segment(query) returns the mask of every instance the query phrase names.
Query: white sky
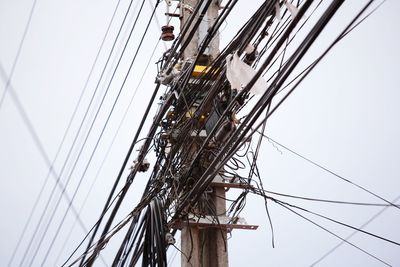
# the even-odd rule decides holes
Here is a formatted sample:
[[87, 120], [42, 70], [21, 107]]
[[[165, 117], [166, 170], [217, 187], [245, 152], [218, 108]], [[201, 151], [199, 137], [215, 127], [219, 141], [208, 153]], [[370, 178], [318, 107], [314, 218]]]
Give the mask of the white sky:
[[[274, 139], [343, 176], [391, 201], [400, 195], [399, 171], [400, 131], [399, 122], [400, 76], [398, 70], [400, 60], [399, 1], [390, 0], [339, 44], [331, 52], [274, 115], [269, 122], [267, 134]], [[37, 0], [31, 23], [11, 83], [30, 119], [50, 159], [54, 158], [80, 94], [83, 88], [117, 1], [61, 1]], [[7, 265], [48, 171], [48, 167], [38, 151], [11, 97], [8, 93], [0, 110], [0, 209], [3, 215], [0, 225], [0, 265]], [[271, 248], [271, 234], [261, 197], [250, 197], [243, 215], [248, 223], [260, 225], [257, 231], [234, 231], [229, 243], [230, 266], [308, 266], [337, 244], [339, 240], [279, 206], [270, 203], [270, 210], [275, 232], [275, 248]], [[98, 178], [82, 211], [81, 217], [88, 229], [92, 226], [100, 212], [135, 132], [138, 123], [154, 87], [155, 67], [154, 63], [161, 55], [165, 47], [160, 43], [119, 133], [104, 164], [103, 159], [159, 37], [160, 29], [153, 23], [106, 130], [83, 181], [74, 204], [79, 209], [100, 168]], [[278, 150], [265, 140], [259, 162], [264, 185], [267, 190], [310, 197], [376, 203], [378, 199], [340, 180], [282, 149]], [[33, 2], [29, 1], [0, 0], [0, 62], [9, 75]], [[87, 162], [132, 58], [151, 12], [151, 5], [147, 2], [137, 28], [96, 123], [67, 190], [72, 195]], [[88, 85], [70, 132], [54, 168], [60, 172], [68, 151], [106, 60], [128, 4], [127, 0], [122, 1]], [[383, 208], [313, 203], [287, 199], [291, 203], [316, 211], [357, 227], [364, 223]], [[74, 219], [70, 213], [45, 266], [60, 265], [83, 237], [84, 233], [77, 225], [69, 235]], [[310, 62], [335, 36], [360, 8], [365, 1], [347, 1], [303, 63]], [[358, 233], [350, 241], [394, 266], [400, 266], [400, 250], [398, 246]], [[343, 245], [317, 266], [382, 266], [380, 262], [347, 245]], [[390, 207], [364, 229], [400, 243], [400, 211]], [[261, 1], [240, 1], [231, 17], [223, 27], [222, 36], [224, 43], [252, 13]], [[52, 225], [46, 230], [48, 234], [33, 266], [39, 266], [66, 207], [64, 199]], [[139, 176], [133, 185], [125, 205], [119, 215], [119, 220], [132, 209], [142, 192], [135, 189], [144, 183], [146, 176]], [[18, 267], [40, 214], [36, 213], [12, 265]], [[313, 218], [343, 238], [353, 231]], [[48, 197], [55, 181], [51, 177], [43, 196]], [[56, 260], [66, 236], [70, 236], [63, 254]], [[110, 265], [114, 252], [106, 249], [104, 257]], [[159, 23], [164, 23], [164, 4], [158, 10]], [[5, 81], [0, 80], [0, 94], [4, 91]], [[107, 83], [102, 81], [99, 91], [104, 92]], [[101, 99], [98, 95], [94, 100], [97, 108]], [[39, 208], [44, 208], [46, 197], [39, 204]], [[106, 70], [107, 81], [110, 76], [112, 68]], [[125, 41], [120, 41], [118, 47], [120, 52]], [[90, 115], [92, 119], [96, 110], [92, 109]], [[78, 150], [74, 148], [73, 157], [77, 155]], [[131, 14], [129, 25], [135, 19]], [[73, 164], [68, 162], [66, 172]], [[173, 265], [178, 266], [178, 256]], [[126, 38], [126, 30], [121, 34]]]

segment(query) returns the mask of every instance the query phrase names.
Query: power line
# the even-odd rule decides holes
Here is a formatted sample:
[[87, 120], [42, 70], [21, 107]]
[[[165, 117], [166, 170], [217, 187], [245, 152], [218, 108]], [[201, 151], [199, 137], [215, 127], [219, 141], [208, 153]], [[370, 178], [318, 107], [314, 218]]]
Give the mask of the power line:
[[[122, 23], [120, 27], [117, 35], [115, 39], [112, 47], [102, 72], [100, 76], [99, 80], [93, 93], [88, 107], [87, 108], [78, 130], [76, 134], [72, 144], [69, 150], [66, 158], [62, 167], [61, 172], [59, 176], [57, 176], [57, 181], [59, 181], [65, 169], [68, 160], [72, 152], [80, 132], [88, 114], [90, 107], [92, 104], [95, 96], [99, 87], [101, 81], [109, 62], [114, 50], [117, 41], [128, 14], [131, 7], [132, 1], [131, 1], [129, 6], [126, 12]], [[34, 238], [43, 219], [49, 205], [52, 197], [55, 192], [55, 187], [53, 187], [52, 191], [40, 218], [40, 219], [36, 227], [33, 235], [27, 249], [26, 249], [23, 257], [21, 263], [23, 262], [32, 244]], [[55, 208], [49, 222], [50, 223], [55, 213], [56, 209]], [[105, 94], [103, 95], [103, 101], [108, 91], [108, 88]], [[90, 133], [90, 129], [85, 139], [86, 141]], [[65, 186], [69, 183], [71, 176], [69, 176], [68, 180]], [[97, 111], [97, 115], [102, 105], [102, 102]], [[56, 207], [59, 205], [61, 199], [60, 197], [57, 205], [56, 203]], [[81, 148], [80, 152], [82, 152], [83, 146], [84, 148], [85, 142]], [[78, 160], [80, 153], [75, 162], [75, 166]], [[93, 127], [94, 119], [91, 126]], [[63, 188], [62, 193], [66, 190]], [[44, 235], [41, 236], [44, 238]]]
[[[132, 220], [133, 215], [131, 211], [124, 219], [123, 219], [118, 223], [108, 232], [106, 234], [103, 239], [103, 240], [97, 242], [90, 247], [88, 251], [86, 251], [80, 256], [70, 264], [67, 266], [72, 266], [74, 265], [85, 256], [89, 253], [93, 251], [95, 246], [99, 245], [100, 246], [104, 246], [113, 235], [114, 235], [120, 230], [131, 220]], [[76, 251], [76, 249], [62, 265], [62, 267], [66, 265]], [[83, 243], [81, 242], [78, 247]]]
[[388, 263], [387, 263], [378, 257], [370, 253], [356, 245], [343, 238], [336, 234], [332, 231], [329, 230], [325, 227], [319, 224], [303, 215], [299, 213], [294, 210], [288, 205], [284, 204], [280, 202], [276, 202], [276, 203], [292, 212], [293, 213], [300, 217], [316, 226], [341, 240], [346, 243], [359, 250], [365, 254], [379, 261], [385, 265], [388, 266], [392, 266]]
[[[314, 199], [312, 200], [316, 200], [316, 201], [318, 200]], [[310, 198], [309, 200], [311, 200]], [[319, 199], [318, 201], [320, 201]], [[321, 201], [323, 201], [322, 199]], [[103, 242], [102, 244], [104, 244]], [[94, 151], [93, 152], [94, 154]], [[328, 201], [327, 200], [327, 202], [328, 202]], [[344, 204], [344, 203], [343, 202], [343, 204]], [[353, 204], [354, 204], [354, 203], [353, 202]]]
[[[324, 254], [318, 259], [311, 264], [310, 266], [315, 266], [322, 261], [331, 254], [335, 251], [345, 243], [356, 234], [360, 232], [357, 230], [356, 230], [351, 233], [351, 234], [344, 238], [344, 240], [343, 240], [335, 246], [330, 249], [329, 251]], [[359, 229], [363, 229], [383, 213], [389, 207], [385, 207], [382, 209], [365, 222], [365, 223], [358, 227]], [[400, 200], [400, 195], [394, 199], [393, 200], [392, 202], [394, 203]]]
[[[67, 215], [74, 199], [79, 189], [81, 183], [86, 173], [96, 151], [110, 119], [112, 114], [121, 94], [122, 90], [125, 86], [125, 84], [134, 64], [143, 42], [146, 35], [156, 9], [154, 9], [152, 14], [148, 22], [147, 26], [143, 35], [140, 41], [137, 49], [133, 58], [120, 88], [107, 118], [92, 152], [81, 176], [77, 186], [70, 202], [59, 225], [47, 251], [41, 265], [45, 263], [48, 255], [53, 247], [53, 245], [59, 233]], [[107, 87], [107, 91], [110, 86], [114, 76], [124, 54], [126, 48], [134, 29], [136, 25], [137, 20], [141, 12], [139, 11], [137, 18], [133, 26], [120, 58], [115, 69], [110, 81]], [[94, 122], [96, 119], [98, 114], [99, 109], [95, 114]], [[75, 163], [72, 171], [70, 175], [71, 175], [76, 165]], [[92, 129], [93, 123], [90, 128], [90, 130]], [[83, 142], [86, 143], [87, 139]], [[105, 95], [102, 100], [103, 102]], [[81, 155], [81, 153], [78, 154]]]
[[[62, 265], [63, 267], [68, 262], [80, 247], [82, 245], [89, 235], [95, 228], [100, 222], [101, 217], [91, 228], [87, 233], [85, 236], [70, 255], [65, 261]], [[109, 205], [106, 209], [106, 211], [110, 208], [117, 199], [119, 195], [122, 191], [122, 189], [112, 200]], [[84, 256], [83, 254], [82, 257]]]
[[[378, 10], [386, 1], [387, 0], [382, 0], [382, 2], [378, 4], [375, 8], [368, 13], [356, 23], [351, 27], [350, 27], [344, 32], [339, 36], [336, 42], [337, 43], [359, 26], [363, 22]], [[316, 59], [299, 73], [289, 82], [276, 93], [278, 94], [280, 93], [288, 87], [311, 68], [319, 61], [321, 57], [319, 57]]]
[[87, 78], [80, 95], [77, 104], [76, 104], [72, 115], [70, 119], [59, 146], [58, 147], [56, 154], [53, 159], [47, 175], [32, 208], [24, 227], [22, 232], [14, 249], [11, 257], [9, 261], [8, 266], [10, 266], [21, 243], [23, 239], [27, 229], [32, 219], [35, 212], [40, 199], [41, 199], [44, 189], [48, 182], [51, 175], [51, 169], [53, 168], [56, 161], [63, 146], [73, 121], [76, 115], [77, 111], [87, 87], [88, 84], [93, 72], [95, 66], [98, 60], [99, 56], [109, 32], [110, 28], [115, 17], [116, 12], [121, 1], [119, 0], [116, 5], [110, 21], [97, 53]]
[[[70, 148], [67, 156], [62, 167], [61, 172], [59, 176], [57, 176], [58, 180], [60, 180], [62, 175], [64, 171], [68, 160], [71, 154], [83, 125], [89, 111], [89, 109], [92, 104], [97, 91], [101, 80], [104, 74], [109, 61], [113, 52], [120, 33], [121, 31], [127, 16], [129, 10], [131, 6], [131, 4], [130, 4], [126, 13], [123, 21], [116, 38], [115, 39], [107, 60], [95, 89], [92, 95], [88, 108], [87, 108], [83, 119], [82, 119], [81, 123]], [[53, 187], [51, 194], [47, 201], [45, 209], [44, 209], [39, 222], [32, 237], [31, 241], [26, 251], [22, 260], [23, 261], [24, 260], [29, 249], [40, 225], [53, 195], [55, 191], [55, 187]], [[69, 180], [69, 178], [67, 183], [68, 185]], [[99, 110], [101, 106], [100, 104], [99, 108]], [[89, 133], [86, 135], [89, 135], [90, 131]]]
[[[128, 105], [115, 133], [111, 142], [104, 156], [99, 168], [84, 200], [79, 210], [79, 215], [83, 209], [94, 186], [107, 159], [110, 153], [117, 136], [125, 120], [129, 110], [132, 104], [138, 90], [141, 84], [150, 64], [150, 63], [153, 59], [156, 49], [159, 45], [159, 41], [158, 41], [155, 46], [151, 55], [148, 61], [141, 77], [136, 87]], [[60, 258], [61, 253], [64, 249], [67, 242], [75, 226], [76, 222], [77, 221], [75, 221], [73, 226], [72, 226], [65, 242], [58, 256], [56, 261], [57, 263], [59, 256]], [[141, 140], [136, 141], [139, 142], [143, 140]]]
[[[0, 101], [0, 111], [7, 93], [11, 85], [11, 81], [13, 76], [24, 44], [26, 36], [28, 32], [36, 5], [37, 0], [34, 0], [31, 8], [27, 23], [26, 23], [23, 35], [19, 44], [16, 56], [15, 56], [11, 69], [10, 73], [8, 76], [6, 75], [7, 78], [3, 93], [2, 94]], [[2, 70], [5, 74], [3, 67], [2, 66]]]
[[[281, 196], [285, 197], [298, 199], [310, 201], [321, 202], [336, 204], [354, 205], [359, 206], [367, 206], [386, 207], [392, 207], [394, 206], [389, 204], [373, 203], [359, 202], [343, 201], [328, 199], [322, 199], [299, 196], [288, 194], [280, 193], [267, 190], [262, 190], [263, 192]], [[400, 206], [400, 205], [396, 204], [394, 205], [396, 206]]]
[[286, 150], [299, 157], [310, 163], [315, 166], [325, 171], [342, 180], [357, 187], [358, 188], [378, 198], [392, 206], [396, 208], [400, 209], [399, 205], [396, 205], [384, 198], [371, 191], [360, 185], [336, 173], [325, 167], [306, 157], [298, 153], [284, 145], [278, 142], [262, 133], [260, 133], [262, 136], [273, 142]]
[[[87, 163], [72, 197], [70, 201], [62, 219], [58, 227], [51, 243], [54, 243], [56, 238], [57, 237], [74, 199], [78, 191], [80, 185], [86, 173], [103, 134], [113, 111], [120, 95], [126, 79], [126, 77], [123, 85], [120, 87], [119, 92], [114, 102], [111, 110], [108, 116], [89, 159]], [[107, 87], [106, 91], [102, 98], [100, 105], [96, 112], [95, 117], [92, 122], [90, 126], [89, 131], [80, 150], [79, 151], [78, 156], [74, 163], [67, 180], [67, 184], [68, 184], [77, 165], [79, 159], [81, 155], [93, 127], [106, 96], [108, 92], [112, 82], [120, 63], [126, 49], [131, 36], [136, 25], [137, 20], [140, 14], [140, 9], [134, 24], [131, 30], [120, 57], [115, 68]], [[36, 256], [43, 241], [46, 233], [41, 236], [38, 247], [37, 246], [31, 261], [30, 264], [31, 265]], [[54, 218], [55, 214], [60, 203], [60, 197], [56, 204], [56, 208], [54, 209], [46, 228], [48, 227]], [[48, 254], [52, 248], [51, 244], [46, 253]], [[46, 261], [47, 254], [42, 262]], [[116, 37], [114, 44], [114, 46], [117, 39]], [[72, 152], [72, 146], [70, 150]], [[122, 29], [122, 24], [120, 29]], [[106, 69], [104, 67], [103, 71]], [[133, 59], [132, 65], [134, 61]]]
[[[126, 165], [135, 144], [138, 136], [144, 123], [144, 119], [147, 115], [151, 104], [154, 100], [159, 88], [160, 84], [158, 84], [155, 89], [149, 104], [145, 112], [145, 114], [134, 139], [130, 148], [126, 156], [117, 178], [115, 182], [107, 200], [99, 220], [101, 221], [97, 224], [95, 229], [89, 242], [87, 249], [89, 248], [93, 240], [100, 225], [102, 219], [104, 215], [109, 202], [111, 199], [118, 184]], [[116, 205], [103, 231], [103, 235], [100, 238], [100, 243], [102, 242], [103, 236], [108, 230], [115, 215], [115, 212], [118, 208], [126, 191], [124, 191], [121, 196]], [[155, 6], [145, 29], [145, 31], [140, 41], [139, 46], [135, 54], [134, 59], [135, 59], [146, 34], [148, 30], [156, 10], [159, 2], [157, 2], [156, 6]], [[88, 263], [89, 267], [93, 264], [94, 256]], [[134, 60], [133, 60], [129, 68], [127, 75], [128, 75], [133, 65]], [[98, 247], [96, 247], [94, 251], [92, 256], [98, 253]], [[80, 265], [84, 264], [85, 256], [84, 256], [81, 261]], [[123, 85], [128, 77], [126, 76], [123, 83]]]
[[[18, 96], [11, 83], [10, 83], [8, 88], [13, 101], [18, 110], [20, 115], [32, 138], [42, 158], [45, 162], [51, 172], [53, 177], [58, 177], [58, 175], [52, 167], [48, 156], [40, 139], [21, 102], [20, 101]], [[65, 191], [65, 186], [58, 180], [56, 184], [63, 190], [62, 196], [69, 200], [70, 198]], [[6, 75], [3, 67], [0, 62], [0, 72], [3, 79], [5, 80]], [[72, 206], [73, 211], [75, 216], [78, 214], [74, 206]], [[77, 217], [79, 222], [81, 226], [85, 229], [82, 221]]]
[[[242, 141], [247, 141], [249, 137], [245, 137], [251, 127], [271, 101], [277, 90], [283, 83], [294, 68], [310, 47], [325, 26], [339, 8], [342, 3], [341, 1], [334, 1], [316, 23], [313, 28], [296, 50], [291, 58], [290, 64], [285, 65], [280, 75], [276, 77], [274, 82], [268, 88], [264, 93], [258, 103], [255, 105], [241, 124], [232, 134], [209, 165], [200, 178], [185, 197], [176, 212], [178, 213], [182, 212], [185, 206], [192, 204], [198, 200], [200, 196], [199, 192], [203, 192], [211, 182], [213, 178], [217, 173], [236, 152]], [[236, 97], [249, 91], [261, 75], [263, 71], [271, 61], [275, 54], [283, 44], [311, 4], [308, 0], [300, 10], [298, 15], [293, 20], [277, 43], [277, 45], [250, 81], [245, 87]]]
[[303, 211], [311, 214], [324, 219], [332, 222], [345, 227], [350, 228], [357, 231], [376, 238], [394, 245], [400, 246], [400, 243], [395, 241], [364, 230], [360, 228], [347, 224], [331, 218], [327, 216], [311, 211], [308, 209], [304, 208], [291, 204], [275, 199], [273, 200], [275, 201]]
[[[327, 16], [321, 17], [320, 21], [318, 23], [313, 30], [314, 31], [308, 40], [305, 40], [305, 46], [304, 44], [305, 49], [296, 53], [295, 57], [300, 57], [303, 55], [304, 51], [306, 51], [311, 43], [315, 40], [316, 36], [320, 33], [318, 32], [322, 30], [326, 23], [330, 18], [336, 11], [338, 7], [338, 2], [340, 5], [340, 1], [336, 1], [336, 6], [331, 6], [333, 7], [328, 13], [327, 11]], [[160, 193], [160, 191], [158, 191], [161, 186], [158, 189], [156, 183], [160, 183], [160, 182], [155, 175], [157, 173], [153, 173], [150, 179], [149, 178], [148, 189], [147, 187], [143, 196], [143, 202], [148, 203], [150, 202], [153, 197], [152, 193]], [[203, 191], [202, 191], [207, 185], [209, 178], [210, 177], [214, 174], [216, 174], [210, 172], [208, 176], [202, 176], [200, 180], [204, 180], [203, 181], [199, 181], [195, 186], [199, 186], [195, 189], [188, 193], [193, 194], [189, 197], [193, 197], [194, 201], [188, 204], [194, 204], [194, 202], [198, 200], [199, 196], [201, 195]], [[118, 252], [118, 255], [122, 255], [120, 252], [127, 253], [123, 255], [127, 255], [131, 252], [130, 251], [131, 247], [126, 250], [127, 246], [132, 239], [130, 239], [131, 231], [130, 233], [131, 229], [130, 227], [129, 233], [125, 236], [123, 244], [122, 243], [121, 248]], [[237, 146], [244, 138], [248, 138], [244, 135], [237, 137], [237, 140], [231, 139], [230, 139], [228, 144], [222, 149], [224, 149], [228, 146], [233, 144]], [[128, 178], [127, 184], [132, 180], [135, 175], [135, 170], [132, 171]], [[105, 245], [106, 243], [105, 241], [100, 239], [99, 243], [97, 247], [101, 247]], [[190, 126], [188, 122], [188, 127], [184, 128], [185, 133], [191, 133], [186, 129], [194, 130]], [[226, 160], [230, 158], [233, 154], [228, 154], [230, 155], [222, 159], [224, 165], [225, 163], [226, 165]], [[155, 126], [153, 126], [159, 122], [159, 121], [155, 119], [155, 123], [152, 125], [152, 129], [151, 128], [150, 133], [153, 133], [152, 130]], [[93, 259], [97, 256], [96, 249], [98, 248], [94, 248], [95, 251], [91, 257]], [[261, 110], [266, 107], [264, 106], [263, 108], [264, 103], [260, 101], [260, 110]], [[213, 165], [214, 169], [220, 170], [221, 165], [216, 165], [218, 166]], [[143, 255], [141, 250], [139, 250], [138, 254], [133, 253], [135, 257], [138, 257], [139, 253]], [[162, 157], [159, 157], [157, 163], [161, 163], [159, 164], [161, 165], [162, 160]], [[143, 248], [143, 244], [137, 244], [139, 245], [135, 248]], [[181, 145], [185, 143], [180, 140], [179, 141], [178, 148], [179, 150], [179, 145]], [[244, 128], [250, 126], [243, 126], [240, 130], [250, 130]], [[117, 204], [113, 211], [113, 213], [117, 211], [118, 209]], [[164, 194], [164, 188], [166, 192], [169, 189], [164, 187], [163, 188], [162, 194]], [[284, 73], [284, 75], [282, 75], [282, 80], [284, 80], [285, 76], [288, 73]], [[158, 166], [153, 169], [160, 168], [164, 168], [164, 166], [161, 166], [157, 165]], [[272, 92], [270, 95], [264, 95], [267, 97], [273, 97], [273, 96]], [[143, 149], [140, 151], [147, 151], [148, 147], [148, 146]], [[162, 183], [164, 183], [165, 182], [167, 178], [163, 177]], [[298, 61], [293, 60], [293, 65], [297, 64]], [[226, 150], [223, 152], [227, 153], [231, 152], [230, 150]], [[171, 164], [175, 163], [171, 161], [166, 163], [167, 164]], [[178, 169], [182, 167], [180, 166], [173, 166]], [[140, 153], [138, 159], [140, 160], [142, 158]], [[163, 116], [163, 115], [162, 111], [161, 113], [160, 111], [159, 116]], [[168, 101], [165, 101], [167, 106], [169, 105]], [[189, 198], [187, 202], [189, 202], [193, 200]], [[255, 108], [253, 115], [257, 111]], [[85, 251], [84, 255], [86, 255], [88, 251]], [[122, 194], [119, 201], [123, 198]], [[182, 80], [186, 78], [181, 76]], [[186, 85], [185, 81], [182, 87]], [[277, 82], [282, 82], [281, 81], [281, 80], [277, 80]], [[222, 153], [222, 152], [218, 154], [219, 157]], [[279, 83], [280, 87], [283, 83]], [[186, 101], [186, 106], [188, 106], [187, 102]], [[185, 177], [178, 177], [181, 178], [187, 178]], [[165, 110], [164, 106], [162, 110]], [[254, 121], [250, 122], [254, 124]], [[110, 197], [112, 197], [112, 194], [110, 194]], [[134, 227], [134, 224], [132, 224], [132, 227]], [[101, 238], [103, 238], [104, 235], [103, 234]], [[148, 253], [146, 256], [150, 256]], [[197, 119], [195, 116], [194, 120]], [[238, 140], [240, 141], [236, 142], [234, 142]], [[231, 151], [233, 152], [231, 153], [235, 152], [237, 151]], [[183, 121], [179, 121], [179, 123], [181, 122]], [[179, 214], [176, 216], [180, 216]], [[89, 257], [89, 261], [91, 260]], [[185, 200], [187, 199], [182, 198]], [[139, 230], [142, 231], [143, 229]], [[190, 73], [190, 71], [187, 72]], [[288, 71], [289, 72], [292, 70]], [[178, 129], [181, 130], [183, 129]], [[101, 218], [103, 217], [102, 215]], [[129, 252], [126, 251], [128, 250]]]

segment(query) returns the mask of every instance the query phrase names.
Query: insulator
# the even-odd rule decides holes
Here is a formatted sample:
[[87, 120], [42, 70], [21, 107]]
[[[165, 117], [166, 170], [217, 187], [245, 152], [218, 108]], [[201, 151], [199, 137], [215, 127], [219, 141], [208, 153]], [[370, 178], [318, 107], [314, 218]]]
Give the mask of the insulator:
[[177, 242], [176, 241], [172, 234], [170, 233], [166, 233], [165, 239], [167, 244], [172, 245], [173, 245]]
[[165, 25], [164, 27], [163, 25], [161, 29], [162, 31], [161, 39], [164, 41], [170, 41], [174, 40], [175, 37], [173, 33], [174, 27], [171, 25]]

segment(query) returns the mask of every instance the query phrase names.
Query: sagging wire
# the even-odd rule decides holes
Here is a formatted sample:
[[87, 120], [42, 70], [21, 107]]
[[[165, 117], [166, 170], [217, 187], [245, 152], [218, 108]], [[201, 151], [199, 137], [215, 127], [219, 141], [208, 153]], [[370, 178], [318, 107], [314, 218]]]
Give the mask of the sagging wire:
[[356, 245], [341, 237], [332, 231], [327, 229], [327, 228], [317, 223], [303, 215], [297, 212], [291, 208], [281, 203], [278, 203], [278, 205], [282, 206], [296, 215], [311, 223], [321, 229], [330, 234], [334, 236], [353, 247], [368, 255], [384, 264], [384, 265], [389, 266], [393, 266], [388, 263], [384, 261], [376, 256], [370, 253]]
[[374, 196], [392, 206], [396, 208], [400, 209], [400, 207], [391, 202], [375, 193], [356, 183], [344, 177], [319, 164], [312, 160], [300, 154], [284, 145], [269, 137], [261, 133], [259, 134], [261, 134], [266, 138], [270, 140], [281, 147], [293, 154], [299, 157], [313, 165], [327, 172], [343, 181], [344, 181]]

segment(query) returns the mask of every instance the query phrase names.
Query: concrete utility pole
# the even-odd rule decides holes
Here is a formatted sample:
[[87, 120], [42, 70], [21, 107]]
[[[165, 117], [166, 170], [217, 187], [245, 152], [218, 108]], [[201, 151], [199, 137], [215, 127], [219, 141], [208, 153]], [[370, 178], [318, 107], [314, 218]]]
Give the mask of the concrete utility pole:
[[[183, 227], [181, 231], [181, 247], [183, 254], [181, 257], [181, 267], [213, 267], [217, 266], [222, 267], [228, 267], [227, 234], [227, 229], [207, 226], [201, 223], [193, 223]], [[218, 15], [218, 11], [220, 7], [220, 0], [213, 0], [201, 22], [195, 34], [192, 38], [190, 43], [184, 52], [184, 60], [192, 60], [197, 56], [200, 44], [206, 35], [208, 30], [213, 24]], [[213, 193], [212, 201], [215, 208], [215, 214], [222, 216], [226, 215], [225, 191], [225, 187], [212, 187]], [[219, 52], [219, 34], [217, 34], [204, 53], [204, 55], [201, 55], [199, 65], [207, 64], [218, 56]], [[182, 0], [180, 4], [181, 12], [182, 16], [181, 21], [181, 29], [200, 0]], [[207, 1], [202, 1], [201, 13]], [[185, 40], [189, 36], [183, 36]]]
[[[212, 0], [212, 2], [208, 9], [199, 26], [195, 34], [191, 39], [191, 41], [185, 50], [183, 55], [185, 60], [192, 59], [196, 57], [198, 53], [199, 45], [206, 35], [208, 30], [213, 24], [218, 15], [218, 13], [220, 6], [220, 0]], [[202, 2], [202, 7], [201, 5], [200, 12], [201, 12], [208, 1], [190, 0], [180, 0], [181, 16], [181, 29], [185, 24], [196, 7], [198, 2]], [[210, 56], [213, 60], [219, 53], [219, 33], [217, 33], [204, 53], [205, 56]], [[194, 25], [191, 25], [187, 34], [182, 39], [185, 40], [190, 32]], [[198, 18], [198, 14], [196, 19]]]
[[[251, 225], [247, 225], [244, 219], [238, 217], [230, 218], [226, 216], [225, 188], [239, 188], [247, 187], [249, 186], [231, 181], [225, 181], [221, 176], [217, 175], [211, 184], [210, 189], [205, 192], [202, 197], [196, 205], [195, 211], [191, 210], [192, 214], [188, 214], [186, 220], [181, 222], [178, 228], [181, 229], [181, 267], [228, 267], [228, 256], [227, 233], [233, 229], [244, 229], [255, 230], [259, 226]], [[199, 47], [216, 20], [221, 2], [220, 0], [212, 0], [198, 27], [193, 37], [188, 35], [199, 17], [199, 13], [187, 32], [187, 36], [183, 36], [183, 44], [186, 39], [190, 38], [190, 42], [183, 54], [183, 62], [191, 62], [198, 57], [196, 64], [199, 69], [204, 70], [219, 54], [219, 33], [215, 34], [209, 45], [201, 55], [198, 55]], [[188, 0], [180, 0], [181, 20], [181, 30], [199, 2], [201, 5], [199, 12], [201, 13], [210, 1]], [[192, 147], [188, 148], [193, 158], [199, 148], [195, 141]], [[201, 176], [201, 171], [192, 171], [191, 178], [197, 181]], [[203, 135], [193, 136], [193, 138], [205, 138], [207, 131], [202, 129]], [[207, 164], [205, 159], [199, 169], [207, 169]], [[197, 79], [196, 68], [192, 75], [192, 79]], [[191, 156], [189, 156], [186, 162], [191, 162]], [[191, 82], [187, 84], [190, 86]]]

